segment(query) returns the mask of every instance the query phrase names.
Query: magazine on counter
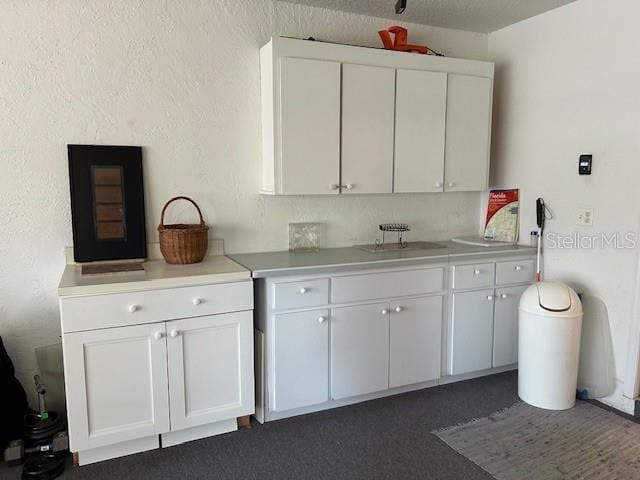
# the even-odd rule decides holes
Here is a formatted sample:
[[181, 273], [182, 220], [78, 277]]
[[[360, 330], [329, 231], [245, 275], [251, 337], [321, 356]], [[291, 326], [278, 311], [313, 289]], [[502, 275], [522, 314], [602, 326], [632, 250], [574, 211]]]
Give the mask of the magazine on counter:
[[502, 242], [517, 243], [518, 238], [519, 218], [519, 189], [502, 189], [500, 190], [490, 190], [489, 194], [487, 210], [484, 233], [484, 239], [493, 241]]

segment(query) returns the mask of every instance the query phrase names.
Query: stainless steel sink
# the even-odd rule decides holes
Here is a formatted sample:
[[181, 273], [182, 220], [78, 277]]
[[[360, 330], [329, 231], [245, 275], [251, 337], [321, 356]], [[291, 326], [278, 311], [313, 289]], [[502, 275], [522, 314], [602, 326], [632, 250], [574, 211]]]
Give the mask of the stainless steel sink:
[[372, 253], [394, 252], [403, 251], [426, 250], [432, 249], [445, 248], [446, 245], [434, 242], [418, 241], [413, 242], [407, 242], [404, 247], [397, 243], [387, 243], [381, 246], [374, 244], [356, 245], [353, 247]]

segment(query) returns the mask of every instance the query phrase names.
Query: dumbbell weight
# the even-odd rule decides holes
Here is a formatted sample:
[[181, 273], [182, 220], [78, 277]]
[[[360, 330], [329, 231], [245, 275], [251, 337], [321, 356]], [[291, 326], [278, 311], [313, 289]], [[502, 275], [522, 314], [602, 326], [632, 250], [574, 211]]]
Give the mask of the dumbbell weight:
[[4, 458], [8, 465], [12, 466], [22, 464], [24, 460], [25, 455], [35, 453], [58, 453], [66, 451], [69, 449], [68, 432], [59, 432], [53, 436], [52, 441], [46, 444], [25, 449], [23, 440], [16, 440], [11, 442], [6, 448], [4, 452]]

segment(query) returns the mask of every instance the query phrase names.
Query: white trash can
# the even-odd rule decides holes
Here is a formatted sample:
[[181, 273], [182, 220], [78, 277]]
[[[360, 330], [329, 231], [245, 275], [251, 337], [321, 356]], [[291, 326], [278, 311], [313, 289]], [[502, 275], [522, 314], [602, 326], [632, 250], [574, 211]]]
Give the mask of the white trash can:
[[544, 409], [561, 410], [572, 408], [575, 404], [580, 341], [583, 313], [581, 302], [577, 294], [564, 283], [542, 282], [530, 286], [521, 296], [519, 311], [518, 390], [519, 397], [528, 404]]

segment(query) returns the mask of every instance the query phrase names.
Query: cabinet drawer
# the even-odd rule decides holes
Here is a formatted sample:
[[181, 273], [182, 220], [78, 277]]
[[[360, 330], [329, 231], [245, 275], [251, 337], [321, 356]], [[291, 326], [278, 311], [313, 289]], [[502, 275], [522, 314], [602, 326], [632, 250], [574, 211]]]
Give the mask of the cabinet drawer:
[[343, 276], [333, 277], [332, 282], [332, 303], [342, 303], [356, 301], [382, 299], [404, 296], [410, 296], [442, 292], [444, 287], [444, 268], [431, 268], [427, 269], [419, 269]]
[[534, 260], [530, 259], [526, 260], [520, 260], [496, 263], [496, 283], [499, 285], [530, 282], [534, 279]]
[[167, 320], [246, 310], [253, 309], [253, 281], [239, 282], [158, 290], [74, 297], [65, 297], [60, 300], [62, 323], [63, 333], [162, 321]]
[[312, 280], [278, 283], [274, 284], [274, 309], [285, 309], [300, 308], [324, 305], [328, 304], [329, 279], [316, 279]]
[[454, 289], [463, 289], [485, 287], [493, 285], [495, 276], [495, 267], [493, 263], [486, 263], [484, 264], [460, 265], [454, 265], [452, 269], [453, 284], [452, 285]]

